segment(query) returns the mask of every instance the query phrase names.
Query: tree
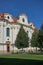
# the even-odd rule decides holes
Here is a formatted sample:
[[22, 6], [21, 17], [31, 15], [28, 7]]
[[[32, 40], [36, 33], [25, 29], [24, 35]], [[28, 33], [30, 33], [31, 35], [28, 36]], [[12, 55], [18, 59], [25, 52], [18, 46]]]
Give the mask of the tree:
[[23, 28], [23, 27], [22, 25], [17, 36], [17, 38], [15, 42], [15, 46], [18, 48], [22, 48], [22, 49], [26, 47], [28, 47], [29, 44], [28, 41], [29, 40], [28, 35]]
[[38, 39], [40, 50], [42, 50], [43, 46], [43, 25], [42, 25], [39, 31], [38, 38]]
[[36, 47], [36, 51], [37, 53], [38, 41], [38, 31], [36, 30], [35, 29], [32, 35], [31, 44], [32, 47]]

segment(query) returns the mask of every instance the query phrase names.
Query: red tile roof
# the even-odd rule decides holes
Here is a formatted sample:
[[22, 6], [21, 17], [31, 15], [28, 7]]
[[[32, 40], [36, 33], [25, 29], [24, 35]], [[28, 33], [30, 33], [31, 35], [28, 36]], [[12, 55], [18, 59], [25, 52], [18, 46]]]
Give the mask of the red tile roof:
[[2, 13], [0, 13], [0, 19], [4, 19], [4, 14]]
[[34, 30], [39, 31], [37, 27], [35, 27]]
[[16, 22], [17, 22], [17, 18], [13, 18], [13, 21]]

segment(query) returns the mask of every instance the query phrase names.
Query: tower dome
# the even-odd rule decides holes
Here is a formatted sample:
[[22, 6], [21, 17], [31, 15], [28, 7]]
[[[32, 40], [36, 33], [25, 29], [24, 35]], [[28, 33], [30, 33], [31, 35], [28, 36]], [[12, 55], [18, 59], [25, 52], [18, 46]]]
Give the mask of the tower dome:
[[8, 20], [9, 22], [13, 22], [13, 16], [12, 15], [8, 13], [4, 13], [4, 19]]
[[28, 17], [24, 14], [20, 14], [17, 18], [17, 22], [23, 24], [28, 24]]

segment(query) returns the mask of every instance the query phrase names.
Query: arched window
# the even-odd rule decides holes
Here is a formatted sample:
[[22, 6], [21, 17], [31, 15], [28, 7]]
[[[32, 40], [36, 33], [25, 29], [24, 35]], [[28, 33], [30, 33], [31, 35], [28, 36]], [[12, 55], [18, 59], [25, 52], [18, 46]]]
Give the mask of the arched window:
[[6, 36], [10, 36], [10, 29], [8, 27], [6, 30]]
[[23, 17], [22, 21], [25, 22], [25, 19]]
[[28, 34], [28, 31], [27, 32]]
[[11, 17], [7, 16], [8, 19]]

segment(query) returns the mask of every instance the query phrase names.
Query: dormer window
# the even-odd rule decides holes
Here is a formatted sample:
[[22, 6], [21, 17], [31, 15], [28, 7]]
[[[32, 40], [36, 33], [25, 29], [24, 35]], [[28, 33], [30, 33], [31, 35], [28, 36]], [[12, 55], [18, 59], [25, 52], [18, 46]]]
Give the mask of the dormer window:
[[28, 34], [28, 31], [27, 32]]
[[19, 20], [19, 17], [16, 18]]
[[23, 17], [22, 21], [25, 22], [25, 19]]
[[9, 16], [6, 17], [9, 19]]
[[30, 26], [32, 27], [32, 23]]

